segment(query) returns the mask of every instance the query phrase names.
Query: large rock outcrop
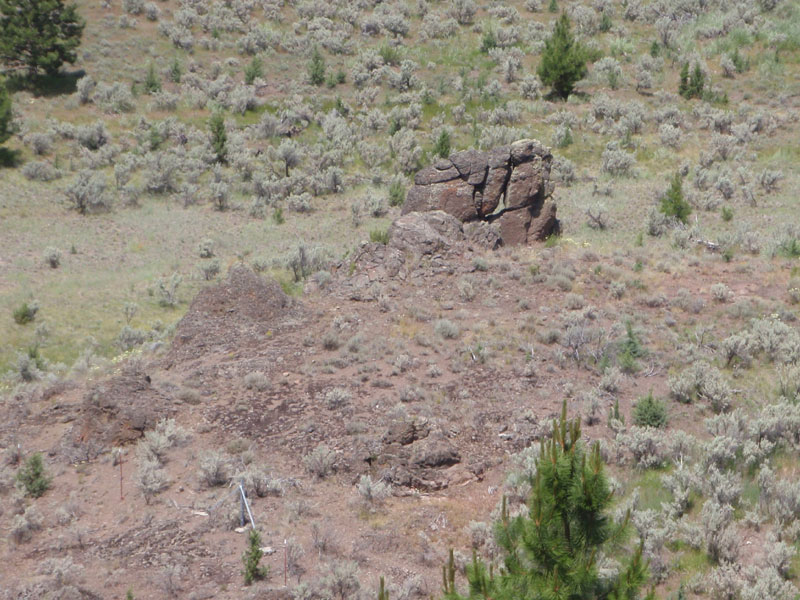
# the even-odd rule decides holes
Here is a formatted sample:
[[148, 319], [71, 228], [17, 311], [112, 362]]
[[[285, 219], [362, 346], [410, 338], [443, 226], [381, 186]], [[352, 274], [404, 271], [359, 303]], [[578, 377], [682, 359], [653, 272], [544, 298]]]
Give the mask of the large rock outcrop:
[[455, 153], [418, 172], [415, 178], [415, 184], [409, 192], [402, 210], [402, 214], [442, 210], [463, 222], [486, 221], [498, 224], [503, 243], [510, 245], [525, 244], [531, 241], [543, 240], [557, 229], [556, 205], [549, 197], [549, 180], [552, 158], [550, 151], [536, 140], [520, 140], [509, 145], [495, 148], [485, 152], [470, 150]]

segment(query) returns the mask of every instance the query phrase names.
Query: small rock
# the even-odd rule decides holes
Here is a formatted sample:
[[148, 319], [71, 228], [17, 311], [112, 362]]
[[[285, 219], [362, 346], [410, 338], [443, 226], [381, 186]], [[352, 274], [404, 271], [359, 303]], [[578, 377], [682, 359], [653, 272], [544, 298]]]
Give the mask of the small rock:
[[389, 230], [389, 245], [393, 248], [419, 255], [433, 255], [442, 250], [450, 247], [453, 243], [464, 239], [463, 227], [457, 219], [442, 211], [434, 211], [430, 212], [415, 212], [403, 215], [392, 224]]
[[423, 467], [437, 467], [448, 466], [459, 463], [461, 459], [460, 453], [451, 443], [442, 439], [437, 440], [426, 440], [422, 442], [416, 442], [412, 457], [412, 461], [415, 465]]

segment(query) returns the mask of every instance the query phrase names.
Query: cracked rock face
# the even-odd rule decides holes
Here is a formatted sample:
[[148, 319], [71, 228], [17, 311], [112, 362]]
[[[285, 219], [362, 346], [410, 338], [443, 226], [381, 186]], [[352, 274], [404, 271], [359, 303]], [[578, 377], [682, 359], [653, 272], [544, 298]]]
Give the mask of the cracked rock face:
[[503, 244], [516, 245], [544, 239], [558, 228], [555, 203], [549, 197], [549, 179], [552, 157], [550, 150], [535, 140], [520, 140], [509, 145], [495, 148], [488, 151], [468, 150], [455, 153], [418, 172], [415, 178], [415, 184], [409, 192], [402, 210], [402, 214], [441, 210], [464, 222], [484, 221], [498, 224]]

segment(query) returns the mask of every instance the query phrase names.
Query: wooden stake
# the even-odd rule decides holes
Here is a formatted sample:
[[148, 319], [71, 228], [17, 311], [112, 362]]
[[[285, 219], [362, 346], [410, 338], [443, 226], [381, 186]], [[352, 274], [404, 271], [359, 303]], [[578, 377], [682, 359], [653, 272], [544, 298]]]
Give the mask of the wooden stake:
[[123, 493], [123, 477], [122, 466], [123, 460], [122, 461], [122, 456], [121, 452], [119, 456], [120, 478], [120, 498], [121, 502], [124, 498]]

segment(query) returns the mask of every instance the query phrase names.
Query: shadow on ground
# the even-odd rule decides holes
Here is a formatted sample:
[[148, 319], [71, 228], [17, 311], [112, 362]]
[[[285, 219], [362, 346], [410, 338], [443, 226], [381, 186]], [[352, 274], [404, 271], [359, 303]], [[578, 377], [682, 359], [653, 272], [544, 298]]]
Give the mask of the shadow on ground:
[[77, 81], [85, 75], [85, 71], [81, 69], [73, 71], [65, 71], [52, 75], [38, 75], [16, 74], [9, 76], [7, 80], [8, 89], [12, 92], [25, 91], [32, 93], [36, 97], [52, 97], [71, 94], [75, 92], [77, 87]]

